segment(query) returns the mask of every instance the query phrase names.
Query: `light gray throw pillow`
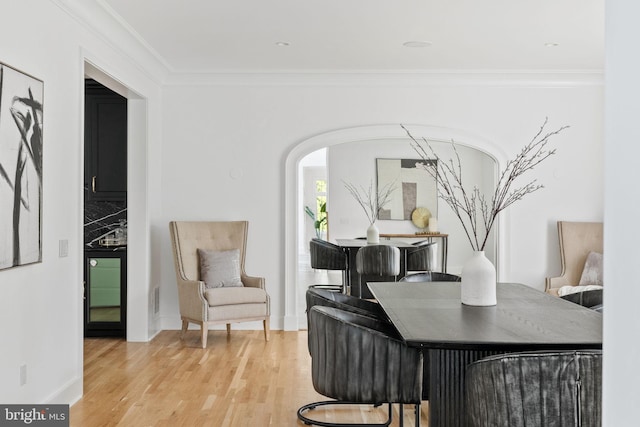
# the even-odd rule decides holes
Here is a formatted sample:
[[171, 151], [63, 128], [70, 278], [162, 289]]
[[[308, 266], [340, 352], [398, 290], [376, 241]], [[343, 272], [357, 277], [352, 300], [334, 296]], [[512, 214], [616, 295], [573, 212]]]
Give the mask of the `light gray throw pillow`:
[[582, 273], [580, 280], [579, 285], [594, 285], [603, 286], [603, 273], [602, 275], [603, 267], [603, 254], [595, 252], [590, 252], [587, 257]]
[[197, 249], [200, 263], [200, 279], [205, 282], [206, 288], [235, 287], [239, 287], [243, 286], [240, 275], [240, 255], [238, 249], [226, 251], [215, 251], [211, 250]]

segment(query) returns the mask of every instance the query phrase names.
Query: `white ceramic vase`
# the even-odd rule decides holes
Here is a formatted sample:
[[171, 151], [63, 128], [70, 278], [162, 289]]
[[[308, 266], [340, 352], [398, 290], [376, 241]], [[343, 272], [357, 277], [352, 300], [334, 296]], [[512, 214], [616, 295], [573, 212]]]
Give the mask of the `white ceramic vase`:
[[375, 223], [371, 223], [367, 230], [367, 243], [372, 244], [378, 244], [379, 242], [379, 231]]
[[496, 293], [496, 271], [495, 267], [485, 255], [484, 251], [475, 251], [471, 258], [465, 263], [462, 269], [461, 298], [461, 302], [466, 305], [475, 306], [491, 306], [497, 304]]

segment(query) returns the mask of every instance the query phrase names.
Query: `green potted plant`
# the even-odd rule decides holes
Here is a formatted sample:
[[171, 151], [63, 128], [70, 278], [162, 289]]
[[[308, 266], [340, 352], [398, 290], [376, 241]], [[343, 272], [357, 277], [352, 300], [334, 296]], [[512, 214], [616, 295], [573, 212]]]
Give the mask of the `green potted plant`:
[[309, 206], [305, 206], [305, 211], [308, 216], [314, 221], [314, 226], [316, 237], [320, 239], [323, 231], [326, 231], [327, 225], [326, 202], [322, 202], [319, 206], [318, 218], [316, 218], [316, 214], [313, 211]]

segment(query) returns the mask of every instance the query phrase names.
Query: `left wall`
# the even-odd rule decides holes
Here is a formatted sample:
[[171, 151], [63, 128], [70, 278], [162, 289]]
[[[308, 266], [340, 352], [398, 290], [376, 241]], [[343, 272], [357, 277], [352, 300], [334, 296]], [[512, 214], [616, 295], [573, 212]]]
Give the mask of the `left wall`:
[[[144, 166], [132, 185], [145, 202], [138, 210], [137, 261], [141, 267], [137, 273], [134, 310], [148, 314], [135, 320], [129, 340], [146, 341], [155, 333], [154, 316], [148, 311], [151, 284], [156, 280], [149, 264], [149, 212], [153, 212], [155, 200], [145, 195], [155, 190], [147, 187], [147, 177], [156, 173], [153, 167], [161, 153], [150, 149], [160, 137], [159, 115], [161, 106], [160, 86], [165, 70], [144, 54], [135, 54], [136, 41], [127, 41], [124, 34], [117, 35], [117, 24], [108, 20], [96, 6], [70, 0], [23, 0], [2, 8], [0, 15], [0, 61], [44, 81], [43, 160], [42, 262], [0, 271], [0, 399], [3, 404], [18, 403], [72, 403], [82, 396], [83, 351], [82, 346], [82, 250], [83, 244], [82, 227], [83, 85], [85, 61], [90, 62], [134, 92], [137, 104], [142, 102], [144, 112], [142, 124], [130, 149], [134, 160]], [[69, 240], [68, 257], [59, 257], [59, 240]], [[27, 384], [20, 385], [20, 366], [27, 366]]]

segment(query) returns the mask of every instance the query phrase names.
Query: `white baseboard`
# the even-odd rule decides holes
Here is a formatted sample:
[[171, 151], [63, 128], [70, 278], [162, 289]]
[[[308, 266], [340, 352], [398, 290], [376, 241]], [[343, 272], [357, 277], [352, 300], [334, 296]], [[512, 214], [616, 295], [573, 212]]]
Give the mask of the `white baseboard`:
[[299, 321], [298, 316], [286, 316], [284, 319], [284, 330], [287, 331], [295, 331], [299, 330]]
[[77, 378], [77, 377], [69, 381], [58, 390], [51, 395], [45, 399], [45, 402], [51, 404], [68, 404], [71, 406], [81, 399], [83, 395], [83, 378]]
[[[181, 330], [181, 319], [177, 316], [160, 316], [160, 330]], [[231, 328], [237, 330], [263, 330], [263, 326], [262, 321], [254, 321], [250, 322], [231, 323]], [[271, 316], [270, 321], [270, 330], [283, 330], [283, 318]], [[224, 324], [211, 326], [209, 330], [223, 330], [227, 328]], [[194, 324], [189, 324], [189, 330], [199, 330], [198, 326]], [[297, 329], [290, 329], [292, 330], [298, 330]], [[290, 330], [285, 328], [284, 330]]]

